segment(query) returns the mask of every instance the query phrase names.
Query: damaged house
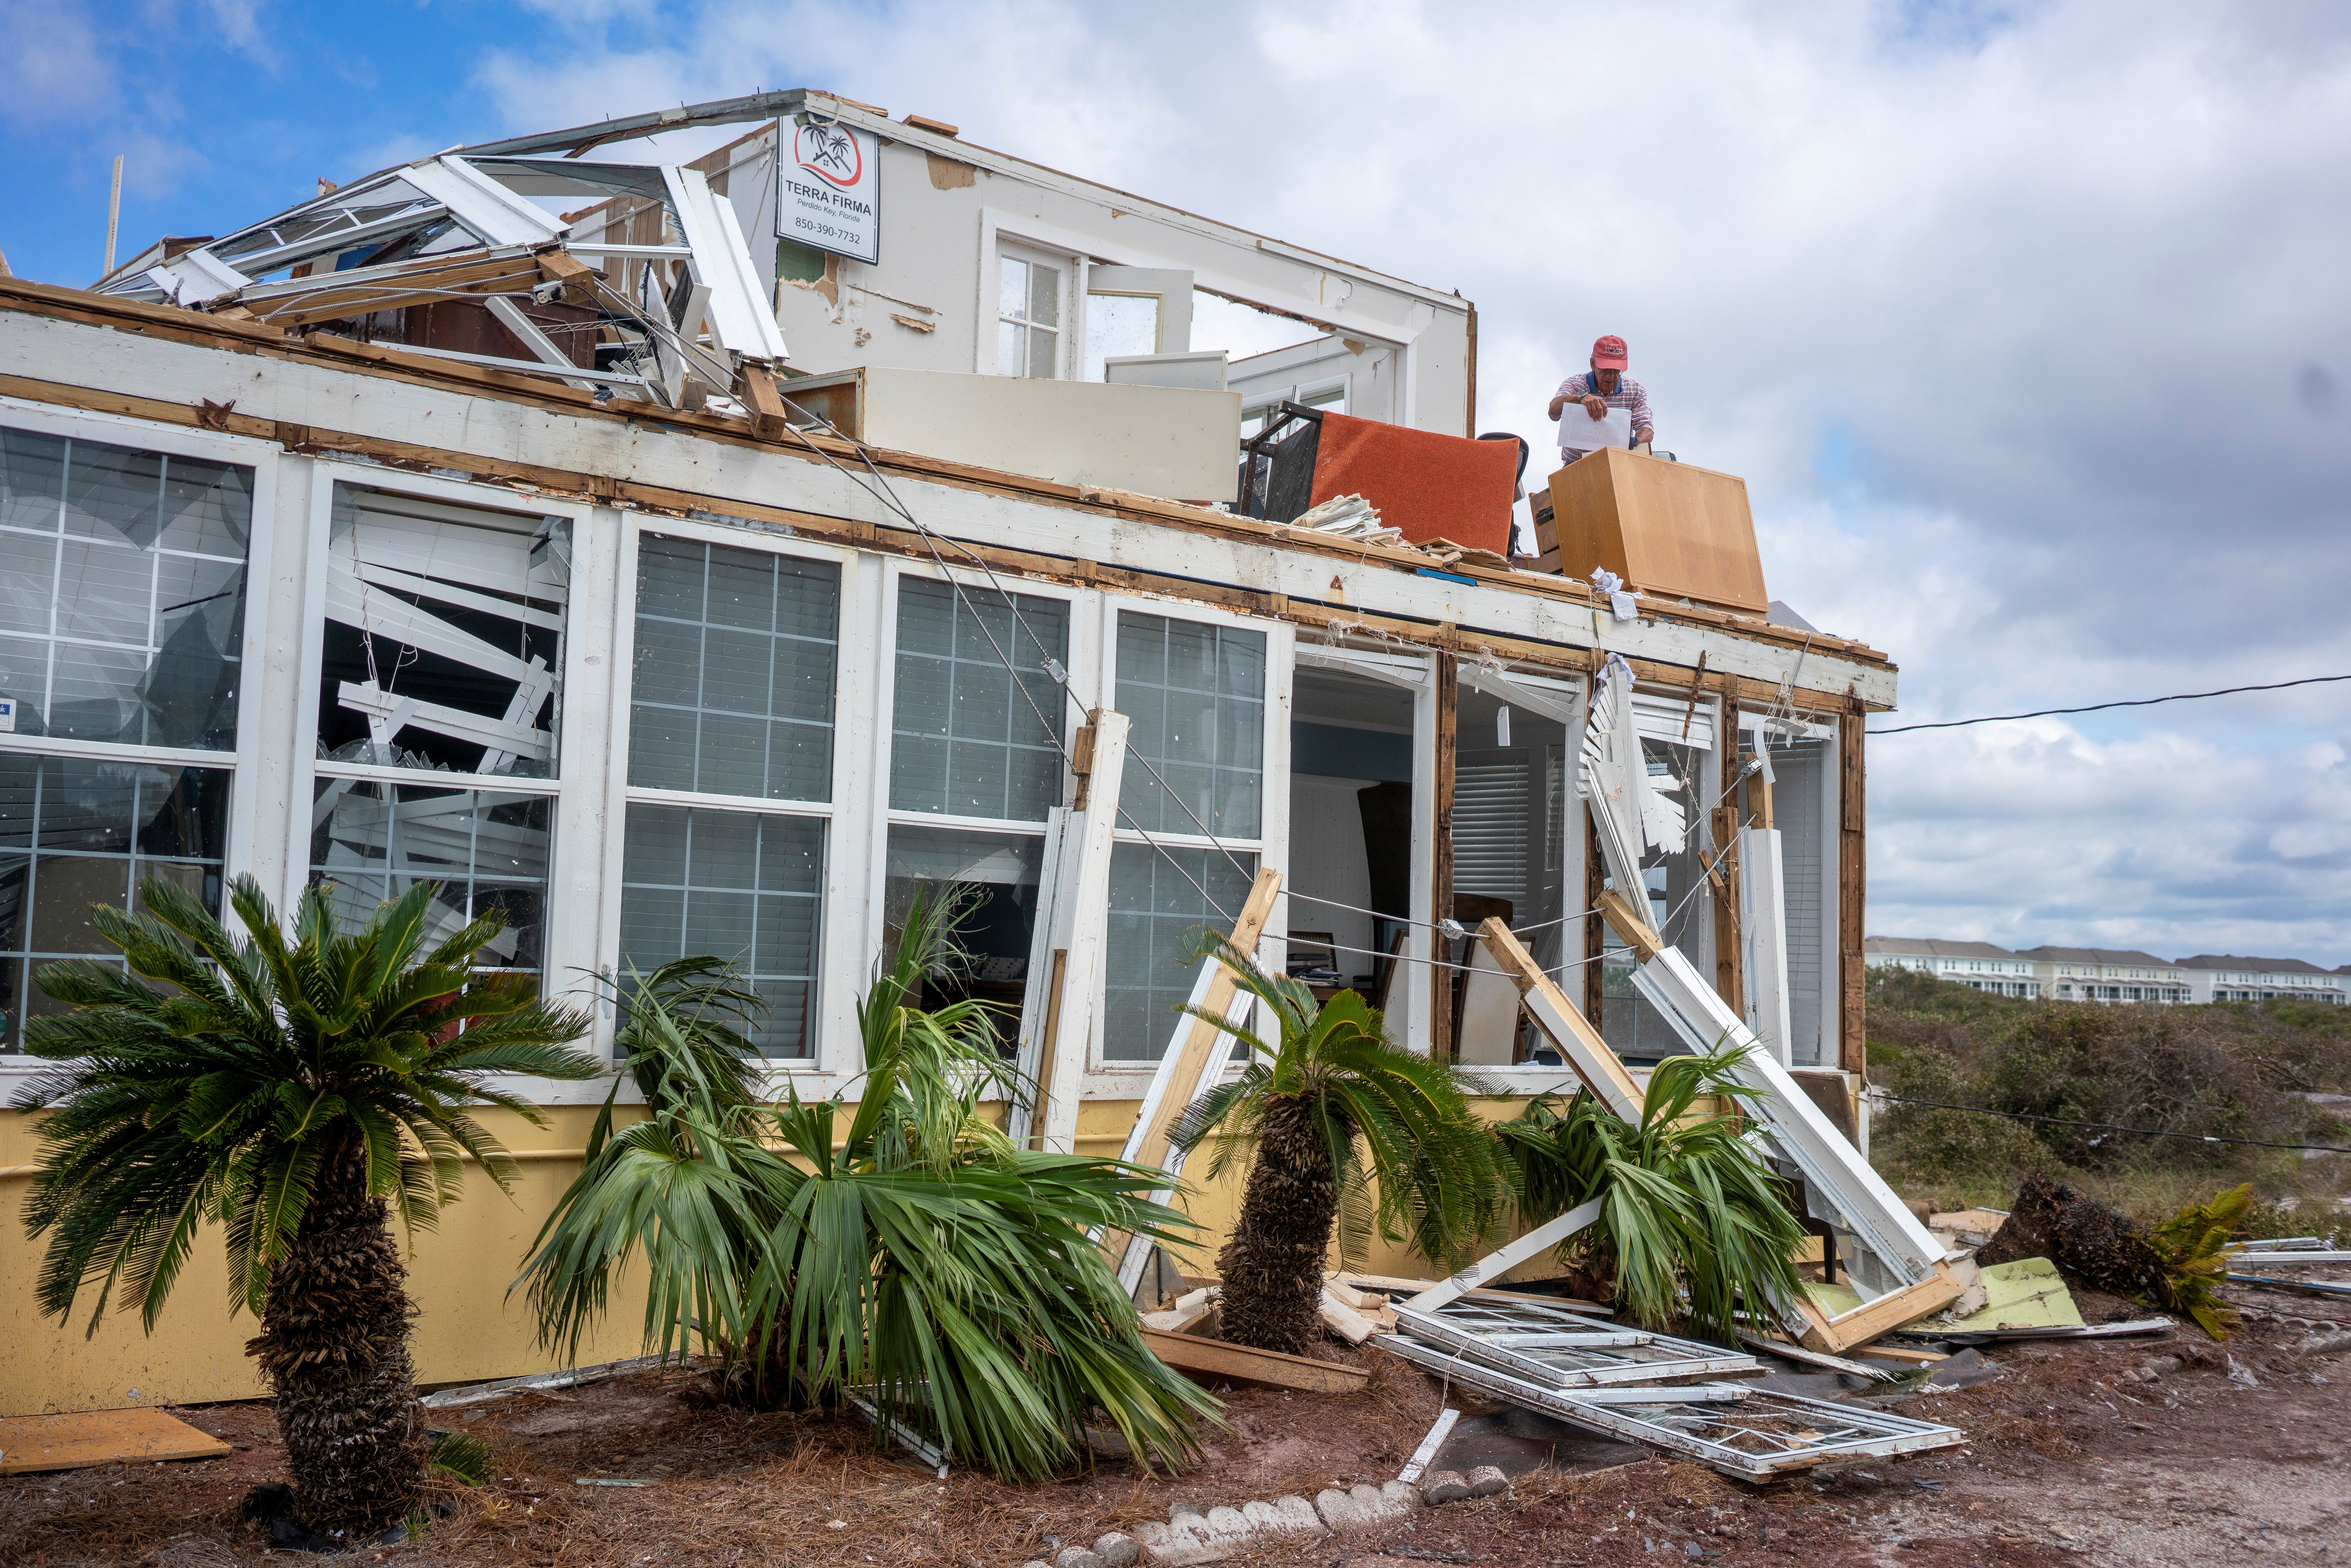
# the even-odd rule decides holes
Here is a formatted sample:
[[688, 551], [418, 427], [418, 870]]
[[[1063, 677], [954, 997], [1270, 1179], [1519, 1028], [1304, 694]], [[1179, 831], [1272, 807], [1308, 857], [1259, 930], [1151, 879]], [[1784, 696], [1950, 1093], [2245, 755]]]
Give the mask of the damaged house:
[[[1171, 1011], [1214, 990], [1183, 952], [1199, 925], [1253, 934], [1267, 965], [1371, 998], [1400, 1043], [1475, 1064], [1509, 1094], [1634, 1091], [1645, 1061], [1750, 1036], [1784, 1107], [1771, 1134], [1876, 1322], [1956, 1297], [1940, 1249], [1860, 1161], [1864, 715], [1894, 703], [1893, 666], [1860, 643], [1771, 619], [1739, 481], [1630, 452], [1599, 452], [1554, 480], [1477, 428], [1477, 313], [1465, 299], [964, 142], [954, 127], [808, 90], [676, 110], [455, 151], [354, 181], [242, 230], [161, 241], [87, 291], [0, 281], [0, 1014], [16, 1053], [41, 962], [98, 948], [86, 912], [159, 873], [204, 892], [250, 872], [282, 902], [329, 880], [356, 915], [418, 878], [440, 883], [442, 923], [507, 912], [496, 960], [564, 993], [691, 953], [734, 957], [770, 1007], [762, 1040], [777, 1084], [828, 1095], [856, 1077], [855, 999], [918, 889], [973, 889], [972, 970], [936, 990], [992, 1000], [1039, 1092], [1014, 1127], [1048, 1145], [1165, 1161], [1161, 1128], [1209, 1072], [1213, 1032]], [[459, 1205], [414, 1263], [419, 1373], [433, 1382], [514, 1375], [543, 1364], [504, 1294], [525, 1244], [571, 1174], [603, 1085], [526, 1085], [549, 1126], [499, 1125], [525, 1165], [517, 1200]], [[81, 1334], [37, 1318], [25, 1247], [0, 1258], [0, 1410], [18, 1412], [245, 1396], [256, 1377], [207, 1289], [183, 1291], [158, 1334]], [[1203, 295], [1304, 322], [1309, 341], [1238, 361], [1191, 348]], [[650, 133], [739, 123], [748, 134], [688, 164], [619, 162]], [[29, 1174], [29, 1117], [0, 1126], [0, 1181]], [[1512, 558], [1510, 513], [1523, 483], [1543, 554]], [[1232, 1194], [1199, 1197], [1212, 1250]]]

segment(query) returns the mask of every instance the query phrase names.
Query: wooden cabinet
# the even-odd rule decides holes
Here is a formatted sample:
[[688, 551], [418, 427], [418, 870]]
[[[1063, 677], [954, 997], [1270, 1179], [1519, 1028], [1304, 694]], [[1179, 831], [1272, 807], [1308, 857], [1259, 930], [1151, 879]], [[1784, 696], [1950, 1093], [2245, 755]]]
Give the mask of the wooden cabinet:
[[1698, 602], [1761, 616], [1769, 605], [1743, 479], [1735, 476], [1618, 449], [1593, 451], [1550, 477], [1551, 537], [1544, 537], [1538, 507], [1538, 531], [1545, 566], [1571, 577], [1586, 580], [1595, 568], [1605, 568], [1642, 593], [1689, 598]]

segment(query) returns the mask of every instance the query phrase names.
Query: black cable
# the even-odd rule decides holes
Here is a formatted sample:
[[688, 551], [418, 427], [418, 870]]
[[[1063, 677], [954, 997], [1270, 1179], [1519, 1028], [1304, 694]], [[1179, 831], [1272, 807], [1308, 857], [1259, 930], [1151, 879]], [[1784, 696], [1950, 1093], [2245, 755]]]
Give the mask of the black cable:
[[2288, 1144], [2220, 1135], [2189, 1134], [2135, 1128], [2117, 1124], [1999, 1111], [1988, 1108], [1932, 1102], [1881, 1093], [1881, 1097], [1893, 1103], [1948, 1109], [2011, 1119], [2116, 1131], [2136, 1135], [2210, 1143], [2220, 1143], [2297, 1151], [2313, 1151], [2351, 1154], [2351, 1147]]
[[2122, 700], [2085, 706], [2036, 711], [2026, 713], [1929, 723], [1866, 730], [1868, 736], [1887, 735], [1924, 730], [1967, 727], [1984, 723], [2007, 722], [2039, 716], [2070, 715], [2185, 700], [2196, 700], [2255, 692], [2277, 690], [2315, 684], [2351, 681], [2351, 674], [2297, 679], [2288, 682], [2226, 688], [2214, 691], [2171, 695], [2154, 698]]

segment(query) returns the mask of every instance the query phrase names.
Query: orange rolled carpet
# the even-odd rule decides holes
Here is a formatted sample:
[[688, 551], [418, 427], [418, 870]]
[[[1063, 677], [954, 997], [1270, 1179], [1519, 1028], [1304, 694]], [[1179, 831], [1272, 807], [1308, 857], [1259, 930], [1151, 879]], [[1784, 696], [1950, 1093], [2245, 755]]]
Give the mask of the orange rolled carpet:
[[1407, 541], [1417, 543], [1440, 538], [1508, 556], [1519, 453], [1515, 443], [1458, 437], [1327, 413], [1320, 428], [1310, 507], [1343, 495], [1360, 494], [1378, 510], [1383, 526], [1399, 528]]

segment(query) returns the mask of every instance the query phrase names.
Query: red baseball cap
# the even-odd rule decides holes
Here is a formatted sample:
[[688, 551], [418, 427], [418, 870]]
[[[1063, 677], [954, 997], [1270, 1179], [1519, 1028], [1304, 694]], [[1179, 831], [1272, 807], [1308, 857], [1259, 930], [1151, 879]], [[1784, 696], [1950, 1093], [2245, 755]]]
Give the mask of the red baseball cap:
[[1628, 367], [1627, 346], [1621, 337], [1607, 335], [1597, 339], [1593, 347], [1591, 358], [1593, 367], [1622, 370]]

